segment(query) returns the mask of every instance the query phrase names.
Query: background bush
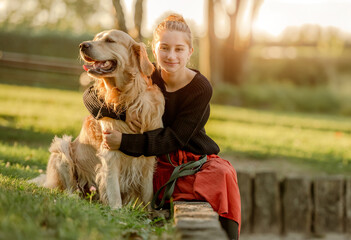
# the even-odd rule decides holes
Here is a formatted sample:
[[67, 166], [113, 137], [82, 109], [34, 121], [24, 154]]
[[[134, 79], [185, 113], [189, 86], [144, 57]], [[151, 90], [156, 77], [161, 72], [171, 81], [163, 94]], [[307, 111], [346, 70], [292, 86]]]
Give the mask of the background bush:
[[79, 55], [79, 49], [78, 47], [81, 42], [92, 38], [94, 36], [90, 34], [76, 35], [71, 34], [73, 33], [56, 32], [47, 30], [47, 31], [30, 32], [20, 31], [0, 31], [0, 50], [4, 51], [28, 54], [51, 56], [61, 58], [66, 58], [77, 59]]
[[266, 83], [252, 84], [248, 83], [240, 86], [234, 86], [226, 84], [220, 84], [215, 86], [212, 101], [213, 103], [260, 109], [268, 109], [282, 111], [304, 112], [317, 113], [323, 113], [345, 115], [351, 115], [351, 97], [340, 93], [326, 86], [318, 86], [314, 87], [306, 86], [296, 86], [292, 84], [282, 83], [274, 83]]

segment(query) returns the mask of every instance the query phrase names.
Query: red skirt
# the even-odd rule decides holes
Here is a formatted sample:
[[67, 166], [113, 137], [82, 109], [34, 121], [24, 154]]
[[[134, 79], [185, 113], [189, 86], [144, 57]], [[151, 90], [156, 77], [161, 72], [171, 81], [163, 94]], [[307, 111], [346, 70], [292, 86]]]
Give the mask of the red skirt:
[[[174, 201], [194, 200], [201, 201], [207, 201], [220, 216], [234, 220], [239, 224], [239, 230], [241, 226], [241, 203], [236, 171], [231, 164], [227, 161], [214, 154], [207, 156], [207, 160], [202, 167], [196, 174], [178, 178], [172, 197]], [[157, 165], [153, 180], [154, 192], [155, 192], [165, 184], [169, 179], [174, 169], [174, 168], [169, 162], [165, 154], [157, 158]], [[175, 166], [192, 161], [197, 161], [202, 156], [180, 150], [179, 151], [169, 154], [172, 162]], [[159, 197], [161, 199], [164, 193], [161, 193]]]

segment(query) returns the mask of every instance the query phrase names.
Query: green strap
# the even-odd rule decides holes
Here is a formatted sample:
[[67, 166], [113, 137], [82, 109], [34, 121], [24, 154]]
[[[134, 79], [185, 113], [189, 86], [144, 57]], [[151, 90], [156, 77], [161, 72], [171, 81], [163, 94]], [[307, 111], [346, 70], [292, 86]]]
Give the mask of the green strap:
[[[170, 199], [173, 193], [177, 179], [180, 177], [186, 176], [194, 174], [200, 170], [202, 166], [206, 161], [207, 159], [207, 155], [203, 155], [198, 161], [190, 161], [184, 164], [182, 164], [178, 166], [174, 166], [171, 161], [169, 157], [169, 155], [167, 155], [168, 159], [170, 162], [175, 168], [169, 180], [157, 191], [152, 200], [151, 204], [152, 208], [158, 210], [162, 208], [165, 202], [165, 201]], [[160, 204], [157, 207], [156, 202], [163, 188], [165, 188], [164, 194], [162, 197]]]

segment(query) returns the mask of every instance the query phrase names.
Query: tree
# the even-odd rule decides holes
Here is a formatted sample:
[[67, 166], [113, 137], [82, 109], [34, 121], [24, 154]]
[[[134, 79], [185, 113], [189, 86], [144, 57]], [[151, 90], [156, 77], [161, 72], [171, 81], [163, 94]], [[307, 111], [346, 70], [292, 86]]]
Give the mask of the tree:
[[138, 41], [142, 41], [143, 37], [141, 31], [142, 22], [143, 18], [143, 6], [144, 0], [135, 0], [134, 11], [134, 28], [130, 29], [127, 29], [126, 24], [124, 11], [121, 2], [121, 0], [112, 0], [115, 9], [116, 21], [116, 28], [130, 34], [132, 37]]
[[34, 30], [42, 30], [65, 31], [77, 33], [96, 33], [106, 28], [106, 22], [111, 22], [107, 27], [112, 28], [114, 27], [130, 34], [136, 39], [140, 41], [142, 40], [141, 28], [143, 19], [143, 6], [144, 0], [135, 0], [134, 10], [134, 28], [128, 29], [126, 23], [126, 18], [123, 8], [123, 0], [111, 0], [111, 2], [106, 2], [90, 0], [62, 0], [58, 1], [54, 0], [34, 0], [30, 1], [14, 0], [3, 0], [5, 3], [5, 8], [0, 19], [0, 30], [23, 30], [31, 32]]
[[127, 33], [128, 33], [127, 27], [126, 27], [124, 11], [120, 0], [112, 0], [115, 10], [116, 28]]
[[[233, 10], [226, 6], [226, 2], [219, 0], [208, 0], [208, 31], [210, 42], [211, 79], [212, 77], [215, 82], [223, 81], [233, 84], [241, 84], [240, 76], [247, 53], [251, 45], [252, 37], [252, 24], [258, 13], [259, 9], [264, 0], [232, 0], [234, 8]], [[219, 40], [214, 31], [216, 17], [215, 4], [222, 4], [224, 9], [226, 9], [226, 17], [229, 17], [229, 33], [227, 38], [223, 40]], [[248, 33], [245, 35], [240, 32], [243, 26], [248, 29]], [[244, 19], [245, 15], [249, 16], [248, 19]]]
[[210, 74], [210, 78], [213, 83], [221, 81], [220, 80], [220, 64], [218, 50], [219, 52], [218, 44], [218, 40], [215, 33], [215, 16], [214, 5], [219, 1], [217, 0], [208, 0], [208, 16], [207, 14], [208, 22], [208, 27], [209, 49], [209, 58]]
[[141, 29], [143, 17], [143, 0], [136, 0], [134, 11], [134, 20], [135, 28], [137, 36], [136, 35], [135, 39], [141, 42], [143, 37], [142, 36]]

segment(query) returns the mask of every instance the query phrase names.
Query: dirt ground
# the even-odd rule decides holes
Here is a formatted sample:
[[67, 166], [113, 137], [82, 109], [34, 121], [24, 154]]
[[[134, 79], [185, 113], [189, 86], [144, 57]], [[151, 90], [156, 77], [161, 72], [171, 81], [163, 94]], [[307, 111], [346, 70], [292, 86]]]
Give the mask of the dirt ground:
[[246, 235], [243, 234], [240, 236], [240, 240], [350, 240], [351, 236], [350, 235], [342, 234], [329, 234], [322, 236], [315, 237], [297, 234], [285, 236], [280, 236], [268, 234], [259, 235], [259, 234]]
[[251, 173], [272, 171], [277, 173], [278, 178], [282, 178], [288, 176], [304, 176], [313, 177], [326, 176], [331, 174], [316, 169], [309, 165], [300, 163], [296, 163], [282, 159], [261, 159], [257, 160], [245, 158], [235, 157], [228, 155], [220, 155], [222, 158], [227, 160], [233, 165], [237, 172], [247, 172]]

